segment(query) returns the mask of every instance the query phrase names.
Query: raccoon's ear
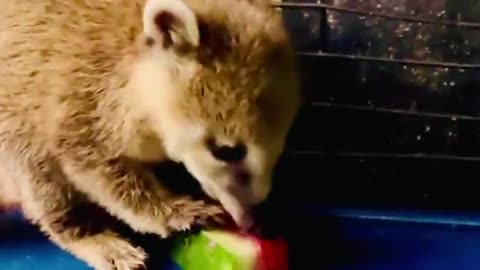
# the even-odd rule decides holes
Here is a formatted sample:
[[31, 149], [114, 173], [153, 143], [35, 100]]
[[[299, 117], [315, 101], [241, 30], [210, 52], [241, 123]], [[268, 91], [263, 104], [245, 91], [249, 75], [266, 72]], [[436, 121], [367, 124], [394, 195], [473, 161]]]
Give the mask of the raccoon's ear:
[[143, 25], [145, 35], [155, 43], [161, 44], [165, 48], [180, 46], [186, 43], [192, 46], [197, 47], [199, 44], [199, 34], [198, 23], [195, 15], [191, 9], [181, 0], [147, 0], [143, 13]]

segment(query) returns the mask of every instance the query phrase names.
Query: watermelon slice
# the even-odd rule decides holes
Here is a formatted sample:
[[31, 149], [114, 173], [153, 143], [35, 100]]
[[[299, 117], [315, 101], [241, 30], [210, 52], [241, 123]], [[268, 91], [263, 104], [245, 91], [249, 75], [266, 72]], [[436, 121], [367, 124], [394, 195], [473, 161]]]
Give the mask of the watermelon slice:
[[217, 231], [203, 231], [197, 234], [181, 239], [175, 246], [173, 250], [173, 259], [179, 266], [183, 270], [284, 270], [288, 270], [287, 251], [286, 245], [282, 239], [272, 240], [261, 239], [250, 235], [227, 231], [215, 230]]

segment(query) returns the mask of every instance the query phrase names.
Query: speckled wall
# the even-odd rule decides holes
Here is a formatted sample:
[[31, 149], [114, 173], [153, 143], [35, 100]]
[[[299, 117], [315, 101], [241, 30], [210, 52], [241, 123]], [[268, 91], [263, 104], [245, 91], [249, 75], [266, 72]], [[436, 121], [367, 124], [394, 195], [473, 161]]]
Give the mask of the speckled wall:
[[[407, 208], [464, 209], [480, 209], [480, 189], [475, 187], [480, 177], [480, 76], [478, 66], [473, 65], [480, 61], [480, 26], [474, 23], [480, 16], [480, 1], [432, 0], [428, 1], [392, 0], [348, 1], [347, 0], [323, 1], [341, 8], [328, 10], [325, 22], [328, 27], [322, 27], [321, 9], [285, 9], [286, 20], [299, 51], [311, 53], [301, 57], [306, 95], [306, 103], [291, 134], [289, 150], [279, 169], [276, 195], [284, 201], [332, 203], [358, 206], [362, 205]], [[390, 15], [381, 17], [358, 14], [351, 9]], [[424, 22], [399, 21], [398, 18], [420, 17]], [[429, 20], [449, 20], [451, 25], [429, 24]], [[368, 59], [346, 59], [338, 54], [348, 54], [354, 58], [360, 56]], [[314, 56], [321, 50], [332, 57]], [[407, 60], [407, 63], [393, 63], [396, 59]], [[381, 58], [383, 61], [374, 61], [368, 57]], [[447, 62], [441, 68], [436, 62]], [[420, 65], [414, 61], [429, 61]], [[453, 26], [462, 20], [461, 26]]]

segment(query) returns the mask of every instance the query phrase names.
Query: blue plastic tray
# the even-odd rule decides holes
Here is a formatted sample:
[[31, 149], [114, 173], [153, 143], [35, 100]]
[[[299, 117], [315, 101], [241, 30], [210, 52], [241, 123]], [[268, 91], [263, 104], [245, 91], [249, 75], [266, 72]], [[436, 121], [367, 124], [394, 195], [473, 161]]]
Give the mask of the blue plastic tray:
[[[310, 229], [309, 234], [320, 236], [301, 240], [306, 241], [305, 244], [296, 244], [292, 253], [292, 261], [296, 262], [297, 267], [293, 266], [292, 269], [302, 269], [300, 265], [309, 265], [316, 269], [365, 270], [478, 270], [480, 266], [480, 215], [470, 214], [395, 211], [374, 211], [338, 209], [330, 211], [336, 223], [331, 232], [322, 227], [317, 231]], [[17, 216], [2, 216], [0, 220], [0, 270], [53, 270], [57, 269], [80, 270], [88, 270], [87, 266], [53, 245], [33, 228], [27, 225]], [[172, 266], [166, 269], [176, 269]], [[329, 236], [322, 239], [322, 235]]]

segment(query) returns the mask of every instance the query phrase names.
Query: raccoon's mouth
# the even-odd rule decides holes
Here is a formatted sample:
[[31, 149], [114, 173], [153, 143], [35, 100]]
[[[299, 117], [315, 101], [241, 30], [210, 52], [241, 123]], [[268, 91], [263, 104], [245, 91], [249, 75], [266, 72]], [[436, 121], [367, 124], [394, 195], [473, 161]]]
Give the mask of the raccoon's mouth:
[[237, 183], [231, 185], [224, 189], [222, 193], [219, 193], [218, 199], [224, 208], [230, 215], [240, 229], [244, 231], [249, 231], [254, 228], [257, 224], [257, 216], [256, 209], [258, 208], [253, 199], [253, 195], [250, 187]]
[[202, 183], [201, 185], [204, 192], [211, 198], [219, 202], [225, 210], [231, 217], [238, 227], [242, 229], [247, 229], [253, 224], [253, 220], [249, 213], [247, 204], [244, 203], [240, 194], [233, 192], [235, 189], [231, 188], [219, 187], [206, 184]]
[[[200, 184], [203, 191], [212, 199], [218, 201], [240, 229], [245, 230], [249, 230], [254, 225], [255, 221], [251, 209], [251, 196], [249, 186], [252, 177], [249, 172], [245, 168], [234, 170], [230, 169], [227, 173], [224, 171], [221, 177], [227, 177], [230, 179], [223, 179], [223, 183], [231, 183], [226, 185], [219, 184], [214, 181], [205, 179], [211, 179], [211, 175], [205, 175], [202, 170], [198, 170], [197, 166], [187, 167], [187, 171], [190, 168], [189, 172], [195, 177]], [[185, 164], [193, 164], [188, 162]]]
[[250, 210], [250, 207], [242, 203], [242, 201], [236, 196], [229, 192], [225, 192], [220, 195], [218, 199], [227, 212], [228, 212], [238, 227], [243, 231], [249, 231], [255, 224], [255, 220]]

